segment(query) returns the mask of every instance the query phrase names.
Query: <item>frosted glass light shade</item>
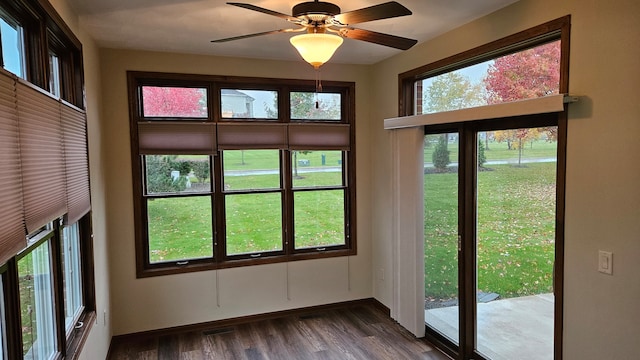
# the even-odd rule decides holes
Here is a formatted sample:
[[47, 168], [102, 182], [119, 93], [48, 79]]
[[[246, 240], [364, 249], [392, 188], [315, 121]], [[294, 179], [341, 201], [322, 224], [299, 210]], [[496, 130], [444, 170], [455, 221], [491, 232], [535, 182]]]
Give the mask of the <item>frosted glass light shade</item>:
[[328, 61], [343, 42], [342, 37], [335, 35], [323, 33], [311, 33], [294, 36], [290, 40], [291, 44], [295, 47], [302, 57], [306, 61], [316, 68]]

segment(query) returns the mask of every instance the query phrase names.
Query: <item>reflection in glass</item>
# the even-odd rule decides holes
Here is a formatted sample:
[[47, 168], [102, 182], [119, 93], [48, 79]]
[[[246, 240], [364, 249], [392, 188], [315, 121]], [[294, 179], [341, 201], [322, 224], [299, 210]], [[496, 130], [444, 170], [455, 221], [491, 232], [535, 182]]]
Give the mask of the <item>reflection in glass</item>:
[[165, 117], [188, 118], [206, 118], [208, 115], [207, 100], [207, 92], [205, 88], [169, 87], [142, 86], [143, 117]]
[[211, 182], [209, 156], [203, 155], [144, 155], [146, 174], [146, 194], [190, 193], [207, 192], [211, 192]]
[[319, 247], [345, 244], [345, 226], [344, 201], [345, 195], [344, 190], [319, 190], [315, 191], [298, 191], [294, 193], [295, 248]]
[[281, 192], [273, 193], [235, 194], [225, 196], [226, 237], [227, 255], [234, 255], [250, 253], [258, 253], [268, 251], [277, 251], [282, 250], [282, 197]]
[[221, 114], [223, 118], [267, 119], [278, 119], [278, 95], [277, 91], [263, 90], [227, 89], [221, 89]]
[[147, 199], [149, 250], [149, 259], [151, 263], [174, 261], [203, 258], [213, 256], [212, 225], [212, 217], [211, 198], [207, 196], [190, 196], [188, 197], [156, 198]]
[[425, 233], [424, 237], [425, 245], [425, 320], [428, 325], [457, 344], [459, 340], [458, 261], [458, 142], [458, 133], [426, 135], [424, 139], [424, 193], [425, 203], [424, 213]]
[[341, 94], [337, 93], [324, 93], [302, 92], [290, 92], [290, 105], [291, 119], [300, 120], [341, 120]]
[[78, 223], [63, 227], [62, 252], [61, 257], [63, 270], [65, 326], [67, 333], [71, 331], [75, 325], [75, 321], [80, 314], [83, 308], [80, 254], [80, 236]]
[[229, 191], [267, 189], [275, 189], [280, 188], [280, 150], [224, 150], [223, 155], [224, 185], [224, 191]]
[[31, 360], [48, 360], [56, 351], [56, 339], [55, 316], [53, 309], [52, 272], [50, 262], [49, 242], [45, 241], [18, 261], [19, 287], [23, 349], [23, 358]]

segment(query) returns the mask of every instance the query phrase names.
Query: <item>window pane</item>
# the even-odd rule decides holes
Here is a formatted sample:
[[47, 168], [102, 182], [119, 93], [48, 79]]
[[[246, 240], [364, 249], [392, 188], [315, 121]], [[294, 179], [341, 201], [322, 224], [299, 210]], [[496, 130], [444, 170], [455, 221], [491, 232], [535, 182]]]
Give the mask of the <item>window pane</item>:
[[224, 182], [224, 187], [225, 191], [229, 191], [259, 189], [276, 189], [281, 187], [280, 172], [280, 150], [225, 150], [223, 154]]
[[185, 193], [211, 192], [211, 182], [209, 156], [203, 155], [144, 155], [146, 171], [146, 194]]
[[316, 247], [345, 244], [345, 224], [344, 201], [345, 192], [342, 190], [331, 190], [327, 191], [300, 191], [294, 193], [294, 217], [295, 249], [301, 248]]
[[302, 151], [292, 151], [292, 169], [293, 187], [300, 187], [335, 186], [343, 186], [343, 181], [342, 177], [343, 169], [343, 151], [310, 151], [304, 150]]
[[0, 33], [2, 53], [3, 65], [4, 68], [22, 78], [25, 78], [24, 69], [24, 44], [22, 28], [16, 23], [0, 17]]
[[278, 95], [277, 91], [256, 90], [247, 90], [221, 89], [221, 102], [222, 118], [229, 118], [267, 119], [278, 119], [278, 114], [277, 106], [278, 104]]
[[207, 196], [192, 196], [190, 197], [147, 199], [149, 248], [149, 258], [151, 263], [185, 260], [212, 257], [213, 253], [212, 215], [211, 198]]
[[50, 52], [49, 59], [49, 65], [50, 71], [49, 86], [50, 92], [55, 96], [60, 97], [60, 71], [59, 58], [54, 54]]
[[207, 99], [207, 93], [205, 88], [167, 87], [142, 86], [143, 106], [143, 116], [150, 117], [167, 117], [190, 118], [205, 118], [208, 116]]
[[302, 92], [290, 92], [290, 103], [291, 119], [302, 120], [341, 120], [341, 94], [337, 93], [324, 93]]
[[4, 273], [0, 278], [0, 336], [1, 334], [0, 343], [0, 360], [6, 359], [6, 337], [7, 339], [6, 332], [6, 322], [4, 300], [4, 287], [3, 283], [4, 277]]
[[225, 196], [226, 224], [226, 236], [227, 254], [232, 255], [282, 250], [282, 208], [281, 193], [272, 193], [248, 194], [229, 195]]
[[50, 261], [49, 242], [44, 242], [27, 255], [18, 261], [19, 286], [23, 348], [24, 359], [43, 360], [49, 359], [56, 351], [55, 318], [53, 308], [52, 275]]
[[73, 328], [77, 318], [80, 314], [83, 308], [82, 289], [82, 280], [80, 257], [80, 236], [78, 222], [63, 228], [62, 251], [61, 261], [62, 260], [65, 319], [65, 327], [68, 334]]
[[416, 105], [415, 114], [433, 113], [534, 98], [555, 94], [559, 93], [560, 65], [560, 40], [504, 56], [478, 64], [415, 82]]

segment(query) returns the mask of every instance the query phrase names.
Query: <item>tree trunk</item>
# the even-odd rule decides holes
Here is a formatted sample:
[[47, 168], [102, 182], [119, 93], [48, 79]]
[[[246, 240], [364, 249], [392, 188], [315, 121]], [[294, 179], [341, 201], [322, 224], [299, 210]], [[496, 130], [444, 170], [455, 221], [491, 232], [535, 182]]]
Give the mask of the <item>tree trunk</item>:
[[518, 166], [521, 166], [522, 150], [523, 146], [522, 141], [522, 139], [518, 139], [519, 143], [518, 147], [519, 153], [518, 162]]
[[297, 155], [297, 151], [293, 151], [294, 159], [293, 159], [294, 177], [298, 177], [298, 166]]

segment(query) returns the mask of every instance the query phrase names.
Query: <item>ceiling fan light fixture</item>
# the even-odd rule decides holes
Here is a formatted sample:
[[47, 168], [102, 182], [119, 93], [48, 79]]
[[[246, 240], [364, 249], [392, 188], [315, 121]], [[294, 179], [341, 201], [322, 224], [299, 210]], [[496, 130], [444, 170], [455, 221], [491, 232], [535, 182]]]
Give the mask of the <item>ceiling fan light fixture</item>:
[[343, 42], [342, 36], [324, 33], [308, 33], [305, 34], [294, 36], [290, 39], [291, 44], [293, 45], [305, 61], [306, 61], [317, 69], [318, 68], [330, 59]]

